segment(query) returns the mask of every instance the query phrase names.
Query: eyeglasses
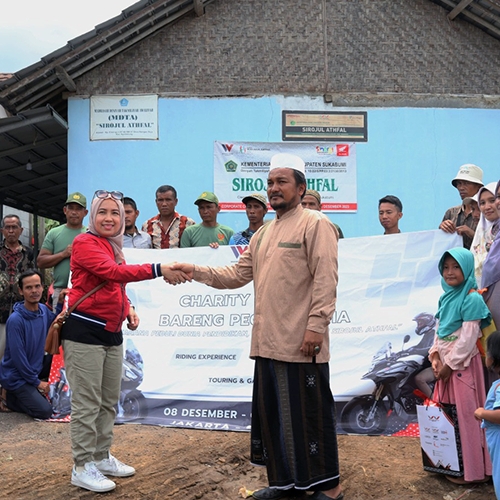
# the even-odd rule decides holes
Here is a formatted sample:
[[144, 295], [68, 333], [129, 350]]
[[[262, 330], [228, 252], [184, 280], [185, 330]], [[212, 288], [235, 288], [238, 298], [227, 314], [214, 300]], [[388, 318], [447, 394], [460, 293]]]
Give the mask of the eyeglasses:
[[2, 229], [8, 231], [15, 231], [21, 228], [21, 226], [17, 225], [5, 225], [7, 226], [3, 226]]
[[123, 193], [119, 192], [120, 191], [115, 191], [97, 190], [94, 194], [93, 198], [105, 199], [106, 198], [110, 197], [118, 201], [123, 201], [124, 196]]

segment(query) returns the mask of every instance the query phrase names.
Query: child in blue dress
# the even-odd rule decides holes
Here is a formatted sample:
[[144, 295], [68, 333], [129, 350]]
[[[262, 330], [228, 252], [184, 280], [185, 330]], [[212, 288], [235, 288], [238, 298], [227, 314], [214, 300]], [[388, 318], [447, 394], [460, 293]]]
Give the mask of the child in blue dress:
[[[486, 438], [488, 449], [492, 463], [492, 473], [496, 498], [500, 500], [500, 383], [497, 379], [493, 383], [488, 393], [484, 407], [477, 408], [474, 414], [475, 418], [483, 421], [482, 426], [486, 431]], [[487, 340], [486, 366], [495, 373], [500, 374], [500, 334], [497, 330], [489, 336]]]

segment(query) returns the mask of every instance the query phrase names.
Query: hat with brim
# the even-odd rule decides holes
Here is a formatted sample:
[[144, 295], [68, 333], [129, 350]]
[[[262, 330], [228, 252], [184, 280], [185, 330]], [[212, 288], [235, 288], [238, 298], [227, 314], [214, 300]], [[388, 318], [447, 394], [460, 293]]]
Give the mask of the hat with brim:
[[262, 195], [258, 193], [252, 193], [252, 194], [245, 196], [242, 200], [242, 201], [245, 205], [248, 201], [253, 200], [255, 200], [262, 204], [267, 210], [267, 202], [266, 198]]
[[87, 208], [87, 202], [86, 197], [82, 194], [78, 192], [74, 192], [74, 193], [69, 194], [65, 204], [66, 205], [71, 204], [69, 203], [74, 203], [78, 204], [84, 208]]
[[471, 182], [476, 184], [483, 185], [483, 172], [481, 168], [476, 165], [472, 164], [463, 164], [460, 168], [455, 178], [451, 182], [455, 188], [457, 181], [461, 180]]
[[298, 171], [305, 175], [305, 164], [302, 158], [299, 157], [299, 156], [288, 153], [279, 153], [274, 155], [271, 159], [270, 164], [270, 171], [271, 171], [277, 168], [289, 168]]
[[219, 201], [217, 197], [214, 193], [210, 192], [203, 192], [196, 200], [193, 204], [199, 205], [200, 202], [203, 201], [214, 203], [217, 205], [219, 204]]

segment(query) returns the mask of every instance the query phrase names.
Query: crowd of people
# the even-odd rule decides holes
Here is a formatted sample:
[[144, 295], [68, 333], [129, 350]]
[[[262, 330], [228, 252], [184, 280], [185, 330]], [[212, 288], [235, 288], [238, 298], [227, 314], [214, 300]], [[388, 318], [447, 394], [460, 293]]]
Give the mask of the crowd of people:
[[[111, 455], [116, 404], [119, 398], [123, 355], [123, 323], [132, 331], [139, 326], [139, 316], [126, 294], [125, 283], [161, 278], [173, 286], [194, 280], [216, 288], [239, 288], [253, 280], [255, 292], [255, 318], [252, 330], [250, 357], [255, 360], [251, 430], [251, 462], [267, 467], [269, 486], [253, 493], [257, 500], [275, 500], [309, 490], [312, 500], [340, 500], [345, 497], [340, 484], [334, 399], [329, 386], [329, 324], [335, 309], [338, 277], [338, 239], [343, 237], [342, 229], [321, 212], [321, 194], [307, 188], [304, 160], [294, 155], [283, 153], [272, 156], [267, 182], [267, 198], [256, 192], [243, 198], [249, 226], [238, 233], [216, 221], [221, 208], [216, 193], [204, 192], [195, 200], [201, 223], [176, 212], [177, 192], [173, 186], [163, 185], [155, 191], [158, 214], [137, 227], [139, 212], [136, 202], [117, 191], [96, 190], [87, 211], [87, 198], [81, 193], [70, 193], [63, 208], [67, 223], [48, 232], [35, 262], [33, 251], [18, 241], [23, 229], [19, 217], [9, 214], [2, 219], [0, 322], [0, 410], [22, 412], [42, 420], [51, 416], [47, 380], [50, 357], [43, 351], [46, 333], [65, 296], [67, 309], [76, 305], [63, 328], [62, 343], [68, 380], [72, 389], [71, 438], [73, 459], [72, 484], [98, 493], [113, 490], [117, 484], [107, 476], [124, 477], [135, 474], [135, 469]], [[446, 476], [462, 484], [486, 481], [493, 474], [497, 496], [500, 500], [500, 382], [494, 381], [486, 397], [485, 367], [500, 373], [500, 333], [494, 333], [481, 343], [482, 330], [492, 322], [499, 324], [500, 240], [497, 236], [500, 223], [500, 183], [482, 184], [483, 171], [475, 165], [465, 164], [452, 181], [461, 198], [461, 204], [446, 211], [439, 229], [463, 236], [463, 247], [447, 250], [438, 264], [443, 290], [433, 328], [434, 335], [425, 377], [420, 380], [426, 395], [457, 406], [464, 467], [463, 477]], [[248, 245], [236, 264], [219, 268], [182, 263], [168, 264], [153, 263], [129, 265], [124, 260], [123, 247], [162, 249], [230, 245]], [[399, 234], [404, 205], [396, 195], [387, 195], [379, 200], [379, 220], [385, 235]], [[43, 280], [37, 268], [54, 268], [53, 281], [47, 305], [41, 303]], [[275, 211], [275, 218], [265, 221], [269, 206]], [[437, 381], [431, 395], [432, 377]], [[88, 228], [82, 224], [88, 214]]]

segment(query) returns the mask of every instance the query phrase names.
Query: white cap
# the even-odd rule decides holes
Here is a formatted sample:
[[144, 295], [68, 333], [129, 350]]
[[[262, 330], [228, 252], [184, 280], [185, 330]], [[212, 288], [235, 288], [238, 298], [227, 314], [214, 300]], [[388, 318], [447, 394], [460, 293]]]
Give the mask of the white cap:
[[303, 160], [299, 156], [287, 153], [279, 153], [274, 155], [271, 159], [270, 164], [270, 170], [278, 168], [290, 168], [298, 171], [305, 175], [305, 164]]

